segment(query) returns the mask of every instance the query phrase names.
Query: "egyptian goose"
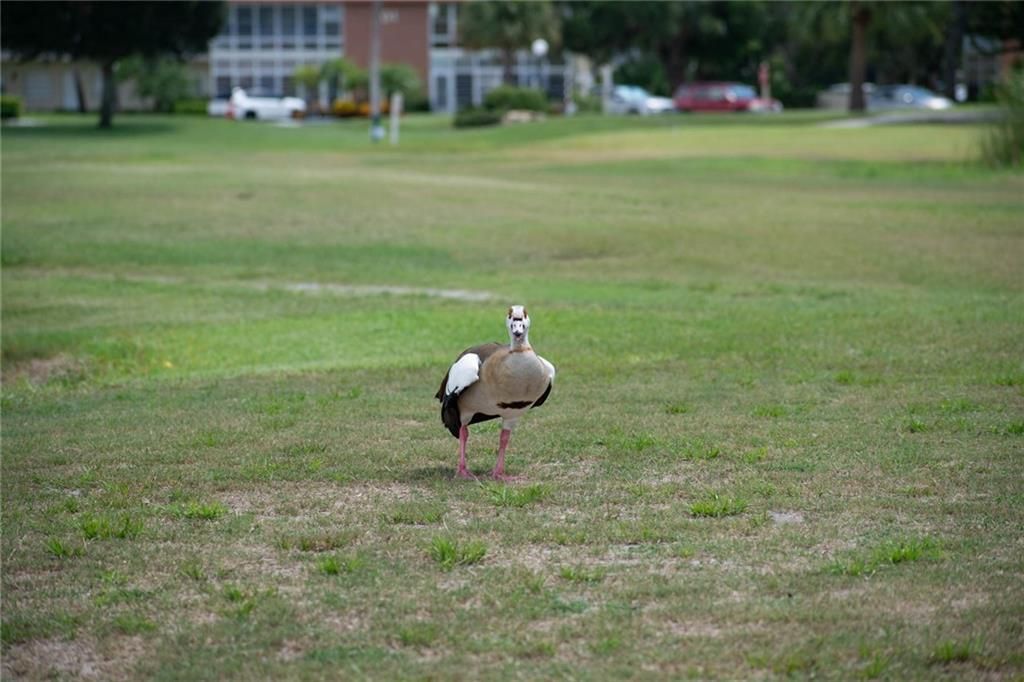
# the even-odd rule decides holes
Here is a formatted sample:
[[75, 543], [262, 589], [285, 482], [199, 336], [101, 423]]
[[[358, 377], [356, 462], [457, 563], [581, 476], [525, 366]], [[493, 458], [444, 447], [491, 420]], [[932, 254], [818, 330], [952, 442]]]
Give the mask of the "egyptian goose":
[[468, 425], [501, 417], [502, 421], [497, 459], [492, 475], [497, 480], [510, 480], [504, 470], [504, 457], [512, 431], [520, 418], [527, 410], [542, 405], [550, 394], [555, 374], [555, 366], [534, 352], [528, 341], [530, 320], [524, 306], [513, 306], [508, 309], [506, 324], [510, 339], [510, 344], [490, 343], [469, 348], [462, 352], [446, 374], [435, 397], [440, 401], [442, 422], [459, 441], [459, 458], [456, 476], [465, 479], [475, 478], [466, 466], [466, 446], [468, 438]]

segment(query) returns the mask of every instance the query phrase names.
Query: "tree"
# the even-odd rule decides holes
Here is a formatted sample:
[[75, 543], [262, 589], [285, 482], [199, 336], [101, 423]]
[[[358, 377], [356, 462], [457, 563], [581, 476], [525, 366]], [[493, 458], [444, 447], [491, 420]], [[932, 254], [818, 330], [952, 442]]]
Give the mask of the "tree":
[[418, 75], [412, 67], [404, 64], [382, 64], [380, 77], [382, 91], [389, 96], [396, 92], [400, 92], [406, 97], [421, 90], [422, 84]]
[[147, 59], [139, 57], [131, 57], [122, 61], [117, 65], [116, 76], [119, 81], [134, 80], [139, 96], [153, 99], [153, 109], [158, 112], [173, 112], [175, 102], [191, 95], [194, 91], [186, 67], [178, 60], [166, 57]]
[[852, 0], [849, 8], [851, 32], [851, 38], [849, 75], [850, 91], [848, 108], [850, 112], [862, 112], [866, 110], [866, 103], [863, 86], [865, 79], [867, 64], [867, 32], [871, 22], [872, 14], [872, 9], [867, 3], [856, 0]]
[[566, 2], [561, 6], [565, 15], [563, 26], [565, 46], [572, 51], [586, 54], [599, 63], [610, 63], [613, 59], [626, 57], [626, 63], [642, 63], [653, 57], [661, 63], [670, 90], [695, 77], [708, 78], [753, 79], [757, 68], [779, 32], [772, 3], [680, 2], [617, 2], [599, 0], [587, 2]]
[[339, 92], [342, 88], [351, 90], [361, 83], [365, 77], [365, 71], [359, 67], [351, 60], [344, 58], [329, 59], [321, 65], [320, 78], [328, 83], [328, 98], [332, 104], [337, 97]]
[[311, 65], [299, 65], [293, 72], [293, 77], [296, 82], [303, 86], [308, 109], [313, 110], [314, 100], [318, 100], [318, 91], [321, 80], [321, 70], [315, 66]]
[[1020, 50], [1024, 43], [1024, 3], [1013, 0], [1001, 0], [997, 2], [970, 2], [965, 4], [967, 33], [971, 36], [974, 47], [980, 51], [985, 52], [985, 46], [978, 43], [976, 37], [997, 38], [1000, 42], [998, 51]]
[[53, 2], [9, 1], [3, 4], [3, 22], [0, 26], [0, 42], [18, 58], [29, 59], [44, 55], [67, 56], [73, 59], [91, 60], [99, 63], [103, 77], [102, 96], [99, 125], [102, 129], [111, 127], [116, 97], [115, 66], [120, 59], [137, 54], [147, 58], [170, 53], [179, 56], [207, 50], [208, 41], [218, 33], [224, 17], [226, 7], [221, 2], [178, 1], [156, 2], [107, 2], [88, 0]]
[[523, 1], [495, 0], [484, 2], [470, 2], [462, 5], [459, 21], [460, 39], [465, 46], [474, 49], [496, 48], [500, 50], [503, 69], [503, 81], [510, 85], [516, 84], [513, 69], [516, 51], [530, 46], [539, 37], [555, 47], [561, 44], [560, 21], [554, 7], [549, 0]]

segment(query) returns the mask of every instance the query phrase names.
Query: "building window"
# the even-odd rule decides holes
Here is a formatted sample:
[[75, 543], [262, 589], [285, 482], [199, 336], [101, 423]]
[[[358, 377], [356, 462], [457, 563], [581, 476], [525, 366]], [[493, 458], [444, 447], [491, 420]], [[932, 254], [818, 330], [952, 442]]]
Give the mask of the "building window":
[[216, 97], [221, 98], [225, 98], [230, 97], [231, 91], [231, 78], [227, 75], [218, 75], [215, 80]]
[[295, 7], [289, 6], [281, 7], [281, 17], [282, 49], [295, 49], [296, 22]]
[[253, 12], [251, 7], [247, 6], [239, 6], [237, 9], [237, 21], [238, 49], [251, 49], [252, 45], [253, 23]]
[[447, 36], [449, 32], [448, 15], [448, 7], [444, 4], [439, 4], [432, 7], [433, 20], [432, 27], [433, 33], [438, 36]]
[[274, 36], [276, 32], [274, 23], [274, 8], [270, 6], [260, 6], [258, 10], [260, 45], [260, 49], [273, 49], [274, 45]]
[[325, 37], [325, 46], [328, 48], [340, 48], [341, 42], [341, 8], [338, 6], [323, 6], [321, 10], [321, 17], [323, 24], [323, 33]]
[[314, 49], [318, 46], [316, 38], [318, 26], [317, 7], [312, 5], [302, 6], [302, 31], [304, 38], [303, 44], [305, 49]]
[[430, 6], [430, 37], [432, 46], [441, 47], [450, 47], [457, 45], [456, 26], [456, 16], [457, 8], [454, 3], [435, 3]]

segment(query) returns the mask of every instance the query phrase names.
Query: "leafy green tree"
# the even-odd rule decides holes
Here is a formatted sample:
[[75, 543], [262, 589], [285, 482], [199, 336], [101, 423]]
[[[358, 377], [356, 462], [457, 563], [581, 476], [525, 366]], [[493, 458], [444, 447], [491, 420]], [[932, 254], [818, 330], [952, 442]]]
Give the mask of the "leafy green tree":
[[414, 68], [404, 64], [383, 64], [381, 68], [380, 76], [382, 92], [389, 95], [398, 91], [407, 97], [422, 90], [422, 82]]
[[146, 59], [139, 57], [133, 57], [120, 61], [115, 72], [119, 81], [134, 80], [139, 96], [153, 99], [153, 109], [158, 112], [172, 112], [175, 102], [195, 94], [187, 69], [179, 60], [167, 57]]
[[670, 89], [664, 67], [655, 55], [648, 53], [631, 54], [628, 59], [617, 66], [614, 72], [614, 82], [618, 84], [637, 85], [654, 94], [661, 95], [670, 95]]
[[119, 61], [132, 55], [148, 57], [171, 54], [179, 57], [206, 50], [210, 39], [217, 35], [225, 15], [225, 3], [182, 0], [159, 2], [106, 2], [90, 0], [47, 2], [9, 0], [3, 4], [3, 21], [0, 25], [0, 43], [17, 58], [30, 59], [46, 53], [93, 61], [100, 65], [103, 81], [99, 126], [105, 129], [111, 127], [116, 99], [115, 67]]
[[359, 67], [351, 60], [344, 58], [335, 58], [322, 63], [320, 70], [320, 79], [328, 83], [328, 97], [330, 102], [334, 101], [342, 89], [354, 89], [355, 85], [362, 83], [366, 77], [365, 71]]
[[[966, 33], [973, 37], [984, 37], [995, 38], [1001, 41], [1000, 52], [1012, 49], [1010, 43], [1015, 42], [1018, 50], [1024, 45], [1024, 4], [1018, 0], [1003, 0], [990, 2], [968, 2], [963, 4], [966, 15]], [[973, 45], [978, 49], [984, 51], [986, 47], [977, 42]]]
[[320, 69], [315, 65], [300, 65], [295, 68], [292, 75], [295, 82], [303, 86], [306, 98], [307, 107], [312, 110], [317, 99], [318, 88], [322, 78]]
[[670, 90], [693, 78], [753, 79], [758, 65], [780, 33], [772, 3], [681, 2], [617, 2], [597, 0], [587, 2], [567, 2], [562, 5], [565, 16], [563, 30], [565, 45], [568, 49], [588, 55], [599, 63], [610, 63], [617, 55], [628, 54], [635, 55], [625, 63], [642, 62], [652, 57], [660, 61]]
[[496, 48], [500, 50], [503, 68], [503, 79], [506, 84], [515, 84], [513, 67], [517, 50], [528, 48], [538, 37], [557, 47], [561, 42], [560, 19], [553, 4], [547, 0], [529, 1], [495, 0], [483, 2], [469, 2], [461, 6], [459, 21], [460, 39], [465, 46], [474, 49]]

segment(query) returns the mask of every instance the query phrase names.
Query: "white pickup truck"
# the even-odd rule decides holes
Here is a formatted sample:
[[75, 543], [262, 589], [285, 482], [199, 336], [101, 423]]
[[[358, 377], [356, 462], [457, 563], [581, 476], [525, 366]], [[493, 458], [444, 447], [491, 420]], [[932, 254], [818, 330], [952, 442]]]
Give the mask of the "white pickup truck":
[[251, 97], [241, 87], [235, 87], [229, 100], [211, 101], [208, 105], [208, 113], [213, 116], [221, 115], [240, 120], [244, 119], [277, 120], [303, 117], [306, 111], [306, 105], [302, 99], [294, 97]]

